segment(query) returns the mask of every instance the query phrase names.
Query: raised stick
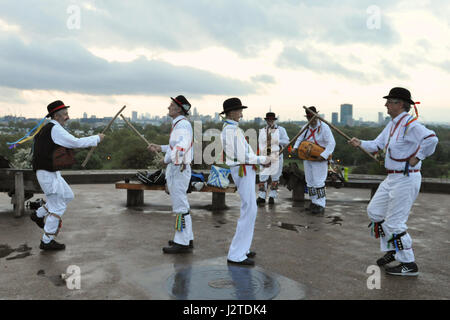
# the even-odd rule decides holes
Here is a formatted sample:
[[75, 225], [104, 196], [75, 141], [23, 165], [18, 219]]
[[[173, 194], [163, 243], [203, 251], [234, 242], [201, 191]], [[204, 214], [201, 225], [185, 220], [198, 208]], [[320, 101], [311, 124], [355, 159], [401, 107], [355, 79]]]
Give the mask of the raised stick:
[[[119, 115], [126, 107], [127, 106], [123, 106], [120, 110], [108, 124], [102, 132], [103, 135], [109, 128], [110, 128], [112, 124]], [[89, 159], [92, 155], [94, 150], [96, 147], [92, 147], [86, 157], [83, 163], [82, 164], [83, 169], [86, 165]]]
[[139, 137], [149, 146], [150, 144], [148, 140], [140, 133], [139, 132], [125, 117], [122, 114], [120, 115], [125, 122]]

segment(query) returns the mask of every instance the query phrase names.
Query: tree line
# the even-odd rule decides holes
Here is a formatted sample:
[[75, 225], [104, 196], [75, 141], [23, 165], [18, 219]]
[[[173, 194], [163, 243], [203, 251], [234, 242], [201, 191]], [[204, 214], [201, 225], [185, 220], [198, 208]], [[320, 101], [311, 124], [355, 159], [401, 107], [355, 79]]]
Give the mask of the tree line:
[[[147, 151], [146, 145], [136, 134], [126, 127], [119, 128], [117, 125], [113, 125], [103, 142], [99, 144], [87, 165], [86, 169], [144, 169], [155, 165], [154, 155]], [[333, 131], [336, 142], [336, 147], [332, 158], [345, 166], [352, 167], [352, 173], [377, 174], [384, 174], [385, 170], [362, 152], [348, 145], [345, 138]], [[422, 172], [425, 177], [447, 177], [450, 170], [450, 128], [438, 126], [427, 126], [436, 132], [439, 142], [433, 155], [424, 161]], [[31, 167], [30, 157], [32, 142], [28, 142], [12, 150], [8, 148], [6, 142], [15, 141], [23, 136], [23, 133], [2, 133], [0, 137], [0, 154], [11, 162], [17, 167]], [[167, 144], [172, 124], [168, 122], [158, 126], [152, 125], [143, 126], [133, 122], [133, 124], [149, 141], [158, 144]], [[351, 137], [357, 137], [364, 140], [374, 139], [383, 129], [383, 127], [356, 127], [342, 126], [338, 128]], [[300, 125], [286, 122], [281, 124], [286, 130], [291, 140], [297, 134], [301, 127]], [[72, 169], [82, 169], [81, 165], [89, 150], [77, 150], [76, 155], [77, 164]], [[212, 128], [222, 130], [222, 123], [209, 122], [201, 124], [203, 132]], [[252, 122], [246, 122], [239, 125], [244, 131], [251, 129], [259, 130], [262, 126]], [[72, 132], [76, 129], [86, 129], [73, 122], [66, 128]], [[209, 168], [208, 164], [195, 165], [193, 169], [205, 169]], [[103, 128], [93, 129], [95, 134], [101, 132]], [[203, 141], [203, 150], [210, 142]], [[289, 154], [286, 149], [285, 158]], [[29, 129], [34, 124], [28, 124]]]

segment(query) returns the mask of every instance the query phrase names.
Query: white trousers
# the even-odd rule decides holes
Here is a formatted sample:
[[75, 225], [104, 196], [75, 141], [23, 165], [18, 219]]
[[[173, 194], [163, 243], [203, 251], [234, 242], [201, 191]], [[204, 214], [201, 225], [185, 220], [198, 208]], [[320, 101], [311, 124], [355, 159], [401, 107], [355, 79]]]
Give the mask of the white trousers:
[[[274, 182], [278, 182], [282, 174], [283, 166], [283, 156], [282, 154], [279, 158], [278, 167], [278, 171], [272, 175], [268, 175], [260, 174], [260, 179], [259, 179], [261, 183], [264, 182], [264, 191], [259, 191], [258, 193], [258, 197], [265, 199], [266, 199], [268, 185], [266, 184], [270, 176], [273, 183]], [[269, 197], [271, 197], [275, 199], [279, 196], [277, 190], [273, 190], [269, 188]], [[264, 172], [264, 168], [263, 171], [261, 172]]]
[[[181, 172], [180, 170], [181, 166], [177, 166], [169, 163], [166, 170], [166, 181], [172, 203], [172, 209], [175, 214], [182, 214], [190, 212], [190, 206], [188, 201], [187, 192], [191, 176], [191, 169], [190, 165], [186, 165], [186, 168]], [[185, 226], [182, 231], [175, 230], [174, 242], [183, 245], [189, 245], [189, 241], [194, 239], [192, 227], [192, 223], [191, 214], [184, 216]]]
[[[320, 188], [325, 187], [325, 182], [327, 177], [328, 171], [328, 161], [313, 161], [303, 160], [304, 167], [305, 177], [308, 189], [311, 188]], [[326, 207], [326, 196], [319, 198], [317, 194], [313, 195], [310, 195], [310, 198], [313, 203], [322, 207]]]
[[239, 166], [230, 167], [232, 177], [241, 199], [240, 216], [238, 220], [236, 230], [229, 249], [228, 256], [228, 260], [240, 262], [248, 258], [246, 255], [249, 252], [253, 237], [255, 221], [256, 221], [257, 209], [255, 189], [256, 173], [251, 165], [246, 165], [246, 175], [242, 177], [239, 177]]
[[[67, 207], [67, 204], [74, 199], [74, 195], [70, 187], [62, 177], [60, 171], [53, 172], [42, 170], [37, 170], [36, 173], [37, 179], [46, 197], [46, 206], [49, 212], [62, 217]], [[55, 238], [53, 236], [44, 234], [54, 234], [58, 228], [60, 220], [53, 216], [49, 215], [46, 219], [42, 240], [44, 243], [48, 243]], [[48, 212], [44, 207], [40, 207], [36, 212], [38, 217], [42, 217], [46, 216]]]
[[[421, 172], [413, 173], [405, 177], [402, 173], [396, 174], [389, 174], [385, 180], [380, 184], [374, 196], [370, 202], [367, 209], [368, 215], [371, 221], [376, 222], [385, 221], [381, 225], [385, 234], [385, 237], [380, 236], [380, 249], [384, 252], [396, 249], [390, 244], [388, 247], [388, 240], [390, 240], [393, 234], [399, 234], [407, 230], [407, 221], [413, 204], [419, 193], [421, 184]], [[396, 251], [395, 260], [402, 262], [411, 262], [415, 261], [412, 245], [412, 239], [407, 232], [401, 239], [404, 249]]]

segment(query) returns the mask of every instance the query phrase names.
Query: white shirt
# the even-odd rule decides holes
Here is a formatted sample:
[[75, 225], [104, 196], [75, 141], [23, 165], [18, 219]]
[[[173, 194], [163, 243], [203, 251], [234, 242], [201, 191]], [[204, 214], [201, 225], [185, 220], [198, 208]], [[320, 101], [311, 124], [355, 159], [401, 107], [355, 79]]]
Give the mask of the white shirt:
[[[385, 162], [385, 167], [389, 170], [404, 170], [406, 161], [411, 157], [417, 157], [418, 159], [423, 160], [434, 153], [438, 140], [434, 131], [428, 129], [416, 120], [407, 126], [405, 126], [413, 117], [406, 112], [403, 112], [388, 123], [382, 132], [374, 140], [366, 141], [361, 139], [361, 147], [370, 152], [375, 152], [386, 149]], [[409, 167], [413, 170], [421, 168], [421, 160], [414, 167]], [[394, 159], [399, 160], [404, 161], [395, 161]]]
[[72, 135], [66, 130], [62, 127], [60, 123], [55, 120], [49, 121], [54, 124], [51, 130], [51, 137], [54, 143], [61, 146], [71, 149], [92, 147], [97, 146], [100, 141], [100, 135], [88, 136], [90, 137], [77, 138]]
[[294, 145], [294, 149], [297, 149], [302, 141], [309, 141], [314, 143], [326, 149], [321, 153], [321, 158], [327, 159], [333, 152], [335, 148], [336, 144], [334, 137], [329, 126], [318, 119], [315, 127], [310, 126], [297, 140]]
[[[269, 133], [271, 134], [271, 152], [279, 152], [280, 146], [283, 147], [289, 144], [289, 138], [285, 128], [282, 127], [275, 124], [274, 128], [269, 129]], [[267, 140], [268, 126], [260, 129], [259, 132], [258, 142], [259, 146], [260, 154], [266, 154], [267, 146]]]
[[169, 140], [169, 145], [162, 145], [161, 148], [165, 154], [164, 161], [167, 164], [172, 163], [176, 165], [183, 164], [190, 164], [193, 158], [193, 132], [192, 127], [190, 123], [185, 116], [181, 115], [172, 120], [172, 129]]
[[251, 147], [246, 140], [243, 131], [238, 126], [238, 122], [226, 118], [221, 135], [222, 144], [226, 159], [225, 163], [230, 167], [242, 164], [261, 164], [266, 162], [266, 156], [257, 156], [253, 151]]

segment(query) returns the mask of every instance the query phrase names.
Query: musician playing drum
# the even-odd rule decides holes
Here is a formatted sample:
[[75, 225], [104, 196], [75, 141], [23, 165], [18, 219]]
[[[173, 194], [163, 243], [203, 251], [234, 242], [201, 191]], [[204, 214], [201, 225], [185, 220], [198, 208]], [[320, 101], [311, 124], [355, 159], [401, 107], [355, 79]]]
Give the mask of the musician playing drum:
[[[327, 124], [315, 118], [310, 124], [308, 129], [296, 141], [292, 152], [296, 153], [298, 148], [302, 149], [306, 145], [306, 151], [302, 157], [304, 161], [304, 170], [308, 191], [311, 201], [310, 209], [312, 213], [317, 214], [324, 212], [326, 203], [325, 182], [327, 177], [328, 169], [328, 160], [334, 150], [336, 143], [330, 128]], [[309, 122], [314, 115], [306, 110], [306, 117]], [[312, 105], [309, 109], [317, 114], [316, 108]]]

